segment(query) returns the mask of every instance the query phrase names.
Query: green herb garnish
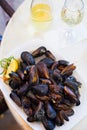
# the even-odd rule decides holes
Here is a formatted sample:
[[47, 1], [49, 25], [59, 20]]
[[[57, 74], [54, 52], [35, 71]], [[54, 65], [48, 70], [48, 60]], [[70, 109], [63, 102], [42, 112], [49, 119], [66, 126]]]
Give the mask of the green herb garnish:
[[8, 57], [10, 58], [5, 58], [1, 60], [0, 61], [0, 65], [3, 70], [0, 74], [0, 75], [4, 74], [2, 75], [6, 74], [6, 72], [8, 68], [8, 67], [10, 64], [12, 59], [16, 59], [12, 56]]

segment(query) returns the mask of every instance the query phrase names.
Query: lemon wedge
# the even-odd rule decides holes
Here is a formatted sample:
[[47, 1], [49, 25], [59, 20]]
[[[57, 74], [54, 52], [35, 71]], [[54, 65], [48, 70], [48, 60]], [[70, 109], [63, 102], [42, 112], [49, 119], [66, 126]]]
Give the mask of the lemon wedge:
[[15, 72], [16, 72], [16, 71], [18, 68], [18, 61], [16, 59], [12, 59], [8, 67], [7, 71], [5, 75], [5, 78], [9, 79], [10, 78], [9, 75], [12, 71]]

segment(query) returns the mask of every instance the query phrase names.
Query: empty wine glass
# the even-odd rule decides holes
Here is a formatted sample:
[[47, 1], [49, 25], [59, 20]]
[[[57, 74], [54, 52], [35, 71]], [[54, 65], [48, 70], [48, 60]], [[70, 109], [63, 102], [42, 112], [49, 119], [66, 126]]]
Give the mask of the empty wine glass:
[[[72, 27], [75, 25], [79, 24], [82, 20], [84, 15], [84, 2], [81, 0], [65, 0], [64, 5], [61, 12], [61, 16], [62, 20], [68, 25], [69, 28], [69, 26]], [[64, 33], [64, 37], [66, 41], [67, 42], [74, 42], [76, 36], [75, 35], [72, 29], [70, 27], [67, 31], [66, 29]]]

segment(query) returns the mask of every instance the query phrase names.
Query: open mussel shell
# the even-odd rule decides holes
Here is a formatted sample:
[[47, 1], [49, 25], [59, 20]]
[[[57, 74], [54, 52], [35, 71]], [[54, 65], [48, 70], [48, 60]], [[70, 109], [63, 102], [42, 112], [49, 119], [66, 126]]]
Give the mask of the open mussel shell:
[[30, 68], [29, 77], [29, 85], [35, 85], [39, 83], [39, 77], [37, 71], [37, 69], [35, 65], [34, 65]]
[[43, 46], [40, 47], [34, 51], [33, 50], [32, 54], [34, 57], [39, 57], [45, 54], [46, 50], [47, 49]]
[[45, 63], [41, 62], [39, 62], [38, 64], [37, 62], [37, 66], [36, 64], [37, 68], [38, 74], [40, 78], [45, 78], [49, 79], [49, 72], [47, 67]]
[[50, 52], [52, 51], [47, 50], [45, 54], [46, 56], [55, 61], [56, 60], [55, 56]]

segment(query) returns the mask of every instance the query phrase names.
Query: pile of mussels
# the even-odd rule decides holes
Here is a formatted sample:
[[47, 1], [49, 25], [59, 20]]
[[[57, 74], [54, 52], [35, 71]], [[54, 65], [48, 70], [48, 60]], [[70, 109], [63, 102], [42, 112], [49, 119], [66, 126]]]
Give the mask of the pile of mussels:
[[53, 130], [55, 127], [55, 125], [60, 126], [64, 125], [64, 120], [69, 121], [69, 116], [73, 115], [74, 113], [73, 109], [72, 109], [74, 105], [78, 106], [80, 103], [80, 99], [79, 101], [80, 96], [79, 92], [79, 88], [81, 84], [73, 75], [73, 71], [77, 68], [73, 64], [69, 64], [69, 62], [64, 60], [60, 60], [56, 61], [55, 56], [48, 50], [45, 47], [41, 46], [32, 53], [32, 54], [26, 51], [25, 51], [21, 53], [21, 59], [19, 67], [17, 71], [18, 72], [13, 72], [9, 74], [10, 76], [9, 84], [12, 89], [12, 91], [10, 95], [11, 99], [19, 106], [21, 106], [28, 117], [27, 120], [30, 122], [38, 121], [42, 122], [42, 123], [47, 130]]

